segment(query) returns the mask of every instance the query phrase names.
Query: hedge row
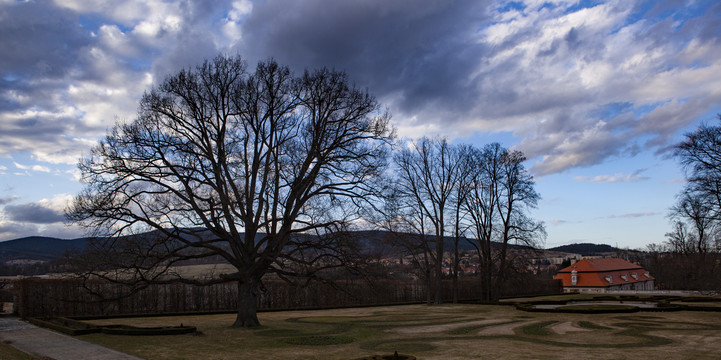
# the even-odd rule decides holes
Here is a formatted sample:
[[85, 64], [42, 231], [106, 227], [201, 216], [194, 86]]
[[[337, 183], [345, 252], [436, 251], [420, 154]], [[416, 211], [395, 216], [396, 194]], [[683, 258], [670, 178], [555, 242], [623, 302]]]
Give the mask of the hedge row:
[[[229, 283], [201, 286], [182, 284], [153, 285], [125, 297], [120, 297], [128, 290], [121, 285], [102, 282], [88, 283], [66, 279], [29, 279], [18, 280], [14, 285], [16, 293], [15, 311], [21, 316], [42, 318], [55, 317], [108, 316], [142, 314], [196, 313], [226, 311], [238, 310], [237, 284]], [[427, 298], [426, 288], [423, 283], [416, 281], [383, 280], [370, 283], [363, 281], [346, 281], [333, 285], [315, 282], [303, 287], [292, 285], [282, 281], [266, 281], [258, 300], [258, 311], [365, 306], [424, 302]], [[533, 294], [558, 294], [562, 288], [557, 280], [537, 280], [529, 283], [504, 289], [505, 295], [514, 296]], [[476, 278], [459, 279], [459, 301], [471, 301], [480, 299], [480, 281]], [[451, 280], [444, 281], [444, 301], [448, 303], [451, 299]], [[101, 301], [97, 296], [92, 295], [88, 288], [110, 300]]]

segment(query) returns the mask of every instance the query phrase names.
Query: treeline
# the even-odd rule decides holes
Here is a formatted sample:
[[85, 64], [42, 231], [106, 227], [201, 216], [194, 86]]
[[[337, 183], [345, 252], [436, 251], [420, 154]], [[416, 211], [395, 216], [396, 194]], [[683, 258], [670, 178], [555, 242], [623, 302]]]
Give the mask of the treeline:
[[[540, 196], [534, 189], [535, 182], [524, 166], [525, 156], [519, 151], [507, 149], [495, 142], [480, 148], [469, 145], [451, 145], [444, 139], [423, 138], [403, 144], [393, 158], [395, 171], [392, 181], [387, 181], [384, 189], [382, 209], [375, 208], [365, 219], [373, 219], [375, 225], [392, 233], [395, 246], [411, 256], [418, 276], [427, 286], [427, 302], [441, 303], [445, 297], [441, 283], [443, 262], [449, 262], [452, 281], [451, 297], [454, 302], [458, 300], [459, 248], [461, 243], [471, 244], [480, 263], [481, 291], [485, 301], [497, 300], [503, 293], [504, 284], [522, 269], [523, 261], [517, 261], [518, 251], [509, 251], [512, 244], [526, 245], [532, 248], [544, 240], [545, 234], [543, 224], [531, 218], [529, 211], [536, 206]], [[447, 235], [453, 241], [451, 256], [444, 259]]]

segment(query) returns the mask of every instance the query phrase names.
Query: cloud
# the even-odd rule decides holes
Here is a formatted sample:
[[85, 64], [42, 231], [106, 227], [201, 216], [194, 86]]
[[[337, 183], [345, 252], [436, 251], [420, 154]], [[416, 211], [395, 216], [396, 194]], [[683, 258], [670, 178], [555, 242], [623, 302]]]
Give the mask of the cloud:
[[64, 217], [62, 213], [52, 209], [48, 208], [36, 203], [25, 203], [27, 204], [11, 205], [6, 205], [4, 211], [9, 220], [17, 222], [21, 222], [39, 224], [46, 224], [60, 222], [64, 221]]
[[638, 218], [642, 217], [655, 216], [660, 214], [656, 212], [641, 212], [639, 213], [630, 213], [618, 215], [610, 215], [605, 218], [609, 219], [628, 218]]
[[205, 2], [157, 1], [92, 1], [66, 0], [51, 2], [4, 2], [0, 21], [0, 114], [4, 134], [0, 139], [0, 157], [23, 152], [43, 162], [71, 164], [117, 120], [133, 119], [141, 93], [168, 75], [219, 53], [241, 54], [251, 63], [273, 57], [299, 71], [324, 65], [347, 71], [352, 79], [378, 97], [390, 109], [402, 136], [442, 134], [452, 138], [469, 136], [476, 132], [509, 132], [521, 140], [517, 147], [534, 161], [532, 171], [539, 176], [600, 163], [613, 157], [632, 156], [642, 150], [665, 151], [681, 129], [721, 105], [721, 43], [719, 37], [721, 6], [714, 2], [694, 2], [680, 6], [673, 0], [650, 2], [615, 0], [601, 3], [570, 1], [541, 2], [533, 0], [515, 2], [462, 0], [453, 2], [371, 0], [358, 2], [314, 0], [221, 1]]
[[28, 165], [24, 165], [14, 162], [15, 167], [16, 167], [23, 170], [31, 170], [39, 172], [51, 172], [50, 168], [40, 165], [34, 165], [30, 166]]
[[577, 181], [589, 182], [606, 183], [626, 183], [642, 181], [650, 179], [648, 177], [641, 174], [647, 169], [642, 169], [638, 170], [631, 174], [626, 174], [620, 173], [612, 175], [598, 175], [593, 177], [581, 176], [576, 176], [574, 179]]
[[39, 232], [39, 227], [34, 224], [25, 223], [9, 222], [4, 222], [0, 221], [0, 241], [9, 240], [21, 237], [37, 235]]
[[[679, 130], [721, 103], [721, 78], [711, 75], [720, 72], [721, 45], [712, 30], [717, 29], [718, 4], [692, 3], [684, 10], [674, 4], [657, 2], [652, 9], [642, 2], [616, 1], [587, 5], [572, 1], [560, 1], [546, 7], [533, 0], [509, 3], [460, 1], [455, 3], [366, 1], [362, 3], [336, 2], [271, 0], [256, 4], [242, 26], [243, 38], [235, 48], [254, 59], [272, 56], [298, 70], [323, 64], [347, 70], [353, 79], [366, 86], [390, 107], [402, 136], [417, 136], [440, 132], [453, 137], [467, 136], [475, 131], [509, 131], [523, 139], [518, 147], [535, 161], [532, 171], [539, 176], [601, 163], [609, 158], [632, 155], [644, 149], [665, 149]], [[675, 21], [682, 14], [686, 20]]]
[[65, 194], [60, 194], [48, 199], [43, 199], [37, 202], [32, 202], [17, 204], [11, 204], [20, 198], [15, 196], [0, 198], [0, 205], [4, 205], [0, 214], [0, 241], [4, 241], [27, 236], [44, 236], [60, 238], [77, 238], [84, 235], [85, 229], [73, 224], [65, 224], [64, 210], [72, 196]]
[[4, 205], [16, 200], [19, 197], [15, 196], [6, 196], [8, 197], [4, 197], [0, 198], [0, 205]]
[[95, 143], [116, 120], [127, 121], [135, 116], [139, 97], [158, 79], [162, 79], [168, 74], [214, 56], [236, 40], [218, 33], [218, 25], [233, 21], [240, 21], [252, 7], [242, 1], [235, 6], [226, 0], [207, 3], [168, 1], [98, 1], [90, 2], [69, 0], [52, 2], [4, 2], [0, 18], [0, 52], [4, 54], [0, 61], [0, 118], [4, 132], [0, 140], [0, 157], [23, 152], [31, 154], [34, 159], [50, 163], [74, 164], [89, 145]]
[[60, 194], [50, 199], [43, 199], [37, 202], [32, 202], [14, 205], [5, 205], [3, 211], [5, 217], [10, 221], [15, 222], [35, 224], [44, 224], [61, 223], [65, 221], [64, 210], [73, 196], [65, 194]]
[[10, 240], [28, 236], [43, 236], [67, 239], [79, 238], [85, 235], [84, 229], [74, 226], [70, 226], [56, 223], [39, 225], [30, 223], [10, 222], [0, 222], [0, 241]]
[[484, 56], [485, 46], [478, 42], [478, 28], [488, 18], [487, 11], [488, 2], [476, 1], [439, 2], [430, 0], [407, 2], [393, 2], [378, 0], [359, 2], [298, 1], [274, 0], [254, 4], [253, 11], [242, 25], [243, 39], [236, 47], [242, 54], [251, 53], [252, 61], [272, 56], [300, 71], [322, 65], [346, 70], [354, 80], [370, 90], [391, 107], [399, 122], [418, 120], [418, 124], [401, 124], [421, 126], [432, 123], [461, 122], [475, 106], [478, 93], [474, 73]]

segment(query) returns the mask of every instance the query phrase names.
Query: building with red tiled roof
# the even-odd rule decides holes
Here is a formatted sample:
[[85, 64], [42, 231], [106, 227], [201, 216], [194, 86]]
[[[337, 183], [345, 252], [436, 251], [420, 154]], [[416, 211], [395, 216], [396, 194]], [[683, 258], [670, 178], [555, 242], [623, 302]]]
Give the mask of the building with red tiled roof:
[[592, 292], [601, 293], [610, 290], [654, 290], [654, 278], [642, 267], [622, 259], [616, 258], [600, 258], [598, 259], [583, 259], [559, 271], [554, 279], [562, 280], [564, 292]]

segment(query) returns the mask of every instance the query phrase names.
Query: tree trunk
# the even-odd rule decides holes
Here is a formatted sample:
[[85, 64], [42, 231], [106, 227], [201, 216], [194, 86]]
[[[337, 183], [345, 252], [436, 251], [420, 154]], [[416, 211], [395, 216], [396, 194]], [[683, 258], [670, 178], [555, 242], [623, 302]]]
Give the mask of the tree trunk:
[[435, 267], [436, 287], [435, 304], [442, 304], [443, 302], [442, 268], [443, 262], [443, 236], [441, 232], [441, 235], [436, 237], [436, 262]]
[[260, 325], [257, 315], [257, 307], [258, 281], [252, 280], [246, 281], [238, 281], [238, 310], [236, 319], [232, 327], [256, 327]]
[[426, 290], [427, 288], [426, 295], [426, 299], [427, 305], [431, 305], [432, 303], [433, 284], [432, 280], [431, 271], [428, 264], [426, 266], [425, 276]]
[[456, 305], [458, 302], [458, 282], [459, 260], [459, 250], [458, 245], [459, 240], [457, 235], [455, 238], [454, 249], [453, 271], [452, 286], [452, 302]]

